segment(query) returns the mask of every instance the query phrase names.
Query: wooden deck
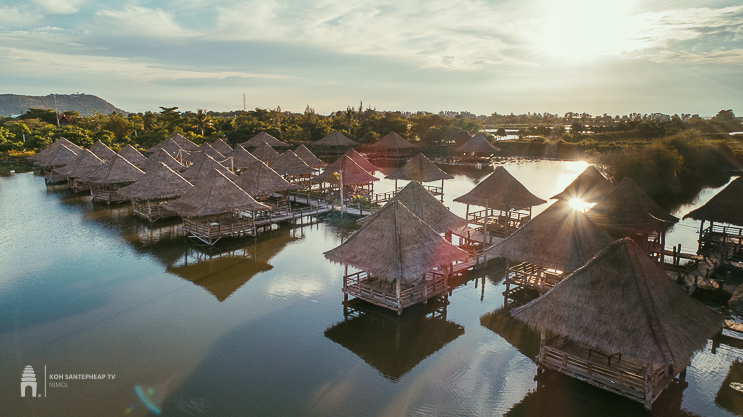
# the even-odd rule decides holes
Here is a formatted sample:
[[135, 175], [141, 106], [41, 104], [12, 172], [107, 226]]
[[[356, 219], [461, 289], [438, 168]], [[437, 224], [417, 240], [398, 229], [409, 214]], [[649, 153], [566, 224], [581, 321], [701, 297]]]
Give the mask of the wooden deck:
[[178, 217], [177, 213], [167, 210], [162, 207], [162, 204], [170, 200], [167, 199], [157, 200], [145, 200], [133, 199], [132, 206], [134, 215], [152, 222], [154, 222], [160, 219], [172, 217]]
[[531, 219], [531, 209], [527, 210], [517, 210], [503, 211], [496, 209], [489, 208], [467, 213], [467, 221], [472, 224], [483, 226], [487, 223], [488, 233], [500, 238], [507, 237]]
[[[339, 211], [341, 210], [340, 206], [333, 202], [329, 202], [325, 200], [304, 196], [300, 194], [290, 193], [288, 197], [290, 201], [310, 206], [311, 210], [321, 210], [322, 212]], [[345, 204], [345, 212], [357, 216], [364, 216], [369, 215], [377, 211], [378, 209], [365, 208], [359, 205], [351, 205]]]
[[366, 301], [370, 303], [396, 311], [400, 314], [404, 308], [426, 301], [431, 298], [441, 294], [446, 294], [449, 289], [447, 275], [429, 271], [417, 284], [401, 283], [399, 297], [395, 284], [383, 281], [363, 271], [343, 276], [343, 292], [346, 296], [352, 296]]
[[[514, 265], [509, 266], [505, 280], [506, 288], [505, 295], [520, 288], [527, 288], [538, 291], [539, 295], [543, 294], [552, 288], [564, 278], [563, 271], [546, 268], [527, 262], [522, 262]], [[509, 287], [513, 285], [513, 290]]]
[[[482, 228], [474, 228], [468, 226], [453, 230], [452, 229], [452, 234], [460, 238], [465, 246], [481, 247], [482, 245], [484, 234]], [[497, 235], [489, 230], [486, 242], [487, 247], [501, 242], [504, 238]]]

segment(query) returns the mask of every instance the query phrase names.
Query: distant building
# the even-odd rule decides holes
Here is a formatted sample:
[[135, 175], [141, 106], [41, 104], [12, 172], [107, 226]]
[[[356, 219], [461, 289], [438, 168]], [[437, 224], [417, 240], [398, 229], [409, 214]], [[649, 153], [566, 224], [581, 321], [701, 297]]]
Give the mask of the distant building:
[[64, 126], [68, 126], [73, 124], [71, 115], [62, 114], [58, 114], [57, 117], [59, 127]]

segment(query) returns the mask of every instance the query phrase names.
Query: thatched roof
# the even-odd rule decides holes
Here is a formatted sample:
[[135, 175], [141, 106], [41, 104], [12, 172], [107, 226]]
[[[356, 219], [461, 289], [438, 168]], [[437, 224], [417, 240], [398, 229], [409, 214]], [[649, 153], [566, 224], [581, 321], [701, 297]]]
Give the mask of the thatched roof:
[[373, 144], [367, 145], [367, 147], [372, 149], [379, 150], [388, 150], [411, 149], [418, 148], [418, 146], [408, 141], [395, 132], [391, 131], [386, 135]]
[[269, 165], [279, 158], [280, 155], [266, 142], [261, 142], [252, 153], [255, 157]]
[[210, 156], [216, 160], [221, 161], [225, 159], [225, 156], [212, 147], [209, 143], [205, 142], [199, 147], [199, 150], [191, 153], [187, 159], [187, 162], [193, 163], [199, 159], [205, 154]]
[[314, 168], [324, 167], [328, 164], [315, 156], [303, 143], [293, 152], [302, 159], [306, 163], [310, 166]]
[[687, 214], [684, 219], [689, 217], [693, 219], [732, 224], [733, 225], [743, 226], [743, 177], [739, 177], [733, 181], [713, 197], [705, 204]]
[[194, 283], [208, 291], [221, 302], [229, 297], [255, 275], [272, 269], [273, 267], [266, 262], [237, 256], [220, 256], [203, 260], [199, 262], [168, 268], [169, 272]]
[[426, 182], [449, 179], [453, 179], [454, 177], [446, 173], [439, 168], [431, 161], [421, 153], [420, 153], [411, 159], [396, 172], [386, 177], [387, 179]]
[[234, 181], [238, 177], [210, 156], [204, 153], [201, 158], [197, 160], [194, 164], [181, 173], [181, 176], [190, 182], [195, 185], [207, 176], [211, 175], [211, 170], [216, 169], [225, 174], [230, 180]]
[[297, 175], [310, 174], [316, 171], [292, 151], [288, 150], [271, 164], [271, 168], [281, 175]]
[[152, 168], [157, 166], [161, 162], [166, 164], [170, 168], [177, 172], [182, 172], [187, 168], [179, 162], [169, 153], [165, 149], [161, 149], [152, 155], [138, 167], [144, 171], [147, 171]]
[[125, 147], [120, 150], [118, 154], [126, 159], [134, 165], [138, 166], [145, 162], [148, 159], [142, 155], [139, 151], [129, 144], [128, 143]]
[[323, 138], [313, 143], [312, 145], [323, 146], [356, 146], [360, 144], [348, 138], [342, 134], [336, 131], [334, 131]]
[[349, 157], [365, 170], [372, 174], [375, 172], [382, 170], [368, 161], [370, 160], [367, 159], [357, 151], [354, 149], [349, 149], [344, 155]]
[[82, 149], [72, 161], [63, 167], [57, 168], [53, 171], [60, 175], [64, 175], [73, 178], [78, 178], [90, 174], [104, 163], [101, 159], [96, 156], [88, 149]]
[[61, 137], [55, 141], [45, 148], [38, 153], [31, 157], [30, 159], [37, 162], [42, 162], [47, 156], [56, 151], [58, 147], [63, 145], [79, 153], [79, 151], [83, 149], [63, 137]]
[[44, 162], [40, 164], [41, 166], [54, 168], [58, 167], [62, 167], [73, 161], [77, 155], [81, 151], [74, 150], [64, 145], [57, 147], [58, 148], [46, 157]]
[[246, 169], [258, 163], [263, 164], [263, 162], [258, 159], [239, 144], [228, 154], [224, 156], [228, 159], [222, 162], [222, 164], [227, 167], [235, 169]]
[[331, 261], [346, 264], [367, 272], [383, 280], [391, 282], [398, 278], [410, 283], [416, 282], [433, 267], [446, 265], [455, 261], [464, 260], [468, 257], [467, 253], [447, 241], [432, 228], [409, 210], [400, 201], [395, 201], [379, 210], [374, 219], [360, 229], [341, 245], [323, 254]]
[[257, 162], [249, 167], [239, 175], [235, 182], [244, 190], [253, 196], [257, 196], [301, 188], [299, 185], [291, 184], [275, 171], [264, 163], [256, 159]]
[[[467, 226], [468, 222], [450, 211], [438, 200], [419, 183], [413, 181], [409, 183], [386, 204], [396, 201], [402, 202], [410, 211], [421, 219], [434, 229], [438, 233], [443, 233], [455, 229]], [[359, 224], [365, 225], [374, 219], [378, 212], [358, 220]]]
[[240, 144], [241, 145], [246, 148], [256, 148], [262, 143], [266, 143], [272, 147], [288, 147], [288, 144], [277, 139], [271, 135], [263, 131], [252, 138], [251, 139]]
[[552, 199], [563, 199], [567, 200], [576, 199], [580, 199], [588, 203], [595, 203], [601, 200], [607, 194], [611, 191], [613, 187], [609, 181], [593, 166], [589, 166], [569, 185], [560, 193], [552, 197]]
[[175, 157], [186, 153], [184, 149], [177, 143], [171, 138], [167, 138], [161, 142], [146, 151], [148, 153], [152, 153], [156, 152], [160, 149], [164, 149], [166, 151], [171, 155]]
[[120, 188], [117, 192], [123, 196], [130, 198], [135, 198], [143, 200], [165, 199], [169, 198], [180, 197], [194, 186], [162, 162], [155, 167], [149, 170], [133, 183], [125, 187]]
[[102, 160], [106, 161], [112, 157], [115, 152], [106, 145], [99, 140], [90, 148], [91, 153], [92, 152]]
[[491, 154], [499, 151], [500, 149], [496, 147], [490, 142], [481, 134], [477, 133], [461, 146], [456, 149], [456, 152], [469, 153], [476, 153]]
[[268, 210], [269, 207], [256, 201], [222, 172], [216, 169], [211, 169], [205, 176], [204, 180], [199, 182], [191, 189], [178, 199], [164, 203], [163, 207], [184, 217], [197, 217], [247, 211]]
[[599, 252], [615, 240], [591, 222], [585, 214], [578, 210], [572, 209], [567, 201], [562, 200], [556, 202], [501, 242], [486, 250], [488, 258], [498, 257], [521, 261], [527, 261], [548, 268], [552, 268], [566, 272], [571, 272], [584, 265]]
[[680, 220], [662, 210], [631, 178], [626, 178], [592, 208], [587, 213], [588, 217], [599, 227], [619, 232], [632, 231], [639, 232], [662, 231]]
[[326, 167], [323, 173], [310, 180], [314, 183], [321, 183], [340, 184], [340, 179], [336, 177], [335, 173], [343, 172], [343, 186], [359, 184], [364, 184], [379, 180], [377, 178], [365, 170], [349, 157], [344, 154], [342, 157]]
[[83, 182], [88, 182], [104, 184], [117, 184], [121, 183], [132, 182], [136, 180], [145, 173], [135, 166], [130, 162], [116, 153], [114, 156], [87, 176], [80, 178]]
[[234, 149], [228, 145], [225, 141], [220, 138], [210, 144], [212, 147], [223, 155], [227, 155], [229, 153]]
[[666, 275], [661, 265], [651, 259], [629, 237], [614, 242], [540, 298], [514, 310], [513, 315], [531, 326], [568, 337], [580, 343], [611, 353], [617, 352], [642, 362], [658, 365], [674, 365], [680, 368], [688, 365], [694, 352], [705, 347], [708, 338], [721, 330], [724, 317], [686, 294], [677, 284]]
[[178, 133], [172, 133], [168, 138], [176, 142], [180, 147], [189, 152], [197, 151], [200, 147], [193, 142]]
[[503, 210], [519, 209], [526, 208], [545, 203], [546, 201], [537, 197], [530, 192], [503, 167], [499, 165], [494, 172], [465, 195], [458, 197], [454, 201], [486, 207], [486, 205], [491, 208]]

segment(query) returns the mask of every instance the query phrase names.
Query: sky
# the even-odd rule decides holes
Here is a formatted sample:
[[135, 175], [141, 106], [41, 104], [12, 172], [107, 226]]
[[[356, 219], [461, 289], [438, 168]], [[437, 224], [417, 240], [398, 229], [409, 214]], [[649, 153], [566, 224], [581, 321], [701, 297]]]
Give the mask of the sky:
[[159, 106], [177, 106], [182, 110], [204, 109], [218, 111], [242, 109], [244, 93], [248, 109], [262, 107], [302, 112], [308, 105], [323, 115], [362, 103], [378, 110], [423, 111], [467, 111], [477, 114], [586, 112], [593, 115], [641, 113], [692, 114], [712, 116], [722, 109], [732, 109], [743, 116], [743, 1], [653, 0], [504, 0], [343, 0], [210, 0], [142, 1], [48, 0], [14, 1], [0, 0], [0, 93], [35, 95], [83, 93], [96, 95], [129, 112], [159, 111]]

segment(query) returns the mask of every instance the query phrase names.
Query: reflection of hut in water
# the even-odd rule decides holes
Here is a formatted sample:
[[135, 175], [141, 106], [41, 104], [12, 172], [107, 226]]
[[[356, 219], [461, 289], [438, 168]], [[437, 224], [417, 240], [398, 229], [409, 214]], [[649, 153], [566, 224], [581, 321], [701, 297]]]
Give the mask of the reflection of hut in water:
[[194, 163], [196, 160], [201, 158], [203, 154], [210, 155], [214, 160], [221, 161], [225, 159], [225, 156], [215, 149], [208, 143], [204, 142], [199, 148], [199, 150], [191, 153], [186, 160], [189, 163]]
[[206, 177], [178, 199], [164, 203], [164, 209], [178, 213], [183, 219], [183, 228], [185, 233], [209, 245], [213, 245], [223, 237], [240, 237], [250, 235], [255, 235], [255, 212], [269, 209], [266, 205], [257, 202], [237, 185], [225, 174], [225, 173], [213, 168]]
[[320, 148], [324, 154], [340, 154], [351, 148], [359, 145], [359, 143], [352, 140], [337, 131], [334, 131], [317, 141], [312, 143], [311, 146]]
[[386, 378], [396, 382], [421, 362], [441, 349], [464, 333], [464, 327], [446, 320], [446, 307], [449, 302], [440, 297], [431, 300], [421, 311], [412, 312], [402, 317], [398, 317], [382, 308], [364, 303], [359, 300], [352, 300], [344, 304], [344, 320], [327, 329], [324, 336], [354, 353]]
[[177, 172], [182, 172], [187, 168], [179, 162], [169, 153], [164, 149], [160, 149], [149, 157], [145, 162], [141, 163], [138, 167], [145, 172], [160, 165], [160, 163], [164, 163], [168, 167]]
[[[743, 177], [739, 177], [733, 181], [702, 206], [685, 215], [683, 219], [690, 218], [701, 221], [699, 243], [700, 250], [709, 245], [714, 245], [722, 242], [743, 243]], [[704, 229], [705, 221], [710, 221], [710, 226]], [[723, 223], [717, 225], [714, 223]]]
[[237, 256], [216, 256], [194, 263], [168, 268], [168, 272], [190, 281], [206, 290], [216, 297], [220, 302], [224, 301], [255, 275], [272, 269], [273, 267], [266, 262]]
[[511, 294], [527, 289], [535, 290], [542, 294], [553, 287], [567, 275], [581, 267], [614, 240], [590, 221], [585, 214], [572, 208], [567, 201], [561, 200], [553, 204], [501, 242], [486, 250], [485, 254], [489, 258], [505, 258], [510, 260], [506, 280], [505, 298], [509, 298]]
[[281, 155], [271, 164], [271, 168], [286, 179], [288, 182], [302, 186], [309, 186], [309, 179], [313, 177], [316, 170], [310, 166], [292, 151], [288, 150]]
[[414, 181], [420, 183], [435, 181], [441, 180], [441, 187], [429, 186], [424, 186], [433, 196], [440, 196], [443, 200], [443, 195], [444, 181], [448, 179], [453, 179], [454, 177], [446, 173], [439, 168], [421, 153], [419, 153], [407, 162], [396, 172], [385, 177], [395, 180], [395, 191], [398, 191], [397, 180]]
[[278, 159], [280, 155], [266, 142], [261, 142], [252, 152], [253, 156], [270, 166], [272, 165], [272, 163]]
[[317, 170], [328, 165], [327, 163], [321, 160], [313, 153], [303, 144], [302, 144], [293, 152], [304, 161], [308, 165]]
[[211, 174], [215, 169], [224, 174], [228, 178], [234, 182], [238, 177], [228, 169], [207, 154], [202, 153], [193, 163], [191, 166], [181, 173], [181, 176], [191, 183], [195, 185]]
[[531, 359], [536, 359], [538, 355], [540, 347], [540, 332], [531, 328], [518, 320], [512, 317], [508, 308], [501, 308], [480, 317], [480, 324], [497, 334], [513, 346], [525, 356]]
[[458, 158], [464, 162], [485, 162], [494, 154], [501, 150], [490, 143], [482, 134], [477, 133], [454, 151], [463, 155]]
[[69, 148], [64, 145], [60, 145], [43, 160], [39, 164], [44, 172], [45, 184], [53, 184], [65, 181], [66, 177], [61, 175], [53, 173], [55, 169], [64, 167], [75, 159], [79, 151]]
[[[526, 305], [512, 310], [513, 316], [542, 331], [542, 340], [537, 361], [541, 367], [557, 371], [642, 403], [648, 410], [662, 391], [666, 389], [673, 379], [689, 365], [693, 354], [706, 346], [707, 339], [721, 330], [724, 317], [689, 296], [666, 275], [662, 267], [652, 260], [628, 237], [610, 244], [584, 266], [559, 283], [550, 291]], [[556, 335], [546, 339], [545, 332]]]
[[211, 144], [212, 148], [219, 152], [221, 154], [226, 156], [228, 154], [234, 149], [228, 145], [223, 139], [219, 138]]
[[[372, 220], [366, 224], [341, 245], [323, 254], [331, 261], [344, 264], [346, 267], [343, 279], [343, 290], [346, 300], [349, 295], [401, 313], [403, 309], [448, 291], [448, 277], [452, 263], [467, 259], [468, 254], [450, 243], [398, 201], [394, 201], [380, 209]], [[348, 265], [360, 270], [359, 272], [348, 274]]]
[[405, 159], [409, 158], [412, 154], [418, 150], [419, 146], [408, 141], [394, 131], [392, 131], [374, 143], [365, 146], [365, 150], [369, 153], [372, 158], [395, 160]]
[[595, 203], [601, 200], [607, 194], [611, 191], [613, 187], [609, 181], [599, 172], [597, 168], [593, 166], [589, 166], [569, 185], [560, 193], [552, 197], [552, 199], [559, 199], [566, 200], [579, 199], [586, 203]]
[[133, 164], [138, 167], [142, 164], [147, 161], [147, 158], [142, 155], [139, 151], [129, 144], [128, 144], [119, 151], [119, 155], [123, 157]]
[[373, 195], [373, 183], [379, 179], [377, 178], [357, 164], [354, 160], [344, 154], [338, 160], [327, 166], [321, 174], [311, 179], [311, 183], [320, 184], [320, 190], [324, 189], [324, 184], [329, 184], [331, 193], [336, 190], [340, 190], [341, 182], [345, 193], [349, 197], [354, 194], [361, 195]]
[[133, 210], [135, 215], [153, 222], [162, 218], [176, 216], [176, 214], [163, 208], [162, 203], [178, 198], [194, 186], [162, 162], [158, 167], [152, 168], [133, 183], [118, 190], [118, 194], [128, 198], [132, 201]]
[[117, 154], [114, 154], [114, 156], [90, 174], [84, 177], [80, 178], [80, 181], [89, 183], [93, 201], [103, 201], [109, 204], [113, 202], [122, 202], [127, 200], [127, 198], [117, 193], [117, 190], [132, 183], [145, 173], [133, 165], [133, 164]]
[[736, 359], [730, 364], [730, 368], [715, 397], [715, 403], [730, 412], [739, 416], [743, 416], [743, 393], [734, 389], [729, 385], [732, 383], [743, 383], [743, 364], [740, 359]]
[[[487, 233], [483, 235], [483, 240], [488, 234], [500, 237], [507, 237], [531, 219], [533, 206], [545, 203], [545, 201], [532, 194], [502, 166], [498, 166], [493, 173], [466, 194], [453, 200], [467, 205], [467, 213], [466, 218], [469, 223], [482, 226]], [[470, 205], [483, 206], [483, 210], [470, 212]]]
[[79, 179], [90, 174], [100, 167], [104, 162], [87, 149], [81, 151], [74, 161], [66, 166], [55, 170], [61, 175], [66, 175], [69, 189], [75, 193], [88, 190], [90, 189], [90, 183], [81, 181]]
[[679, 220], [663, 210], [630, 178], [626, 178], [592, 208], [586, 213], [592, 222], [615, 237], [631, 237], [652, 258], [659, 262], [663, 261], [662, 251], [665, 245], [665, 231]]
[[105, 162], [109, 160], [117, 152], [115, 152], [99, 140], [90, 148], [91, 153], [92, 152], [102, 160]]
[[249, 150], [259, 147], [263, 142], [269, 145], [273, 148], [280, 147], [278, 148], [287, 147], [290, 145], [277, 139], [264, 131], [262, 131], [247, 141], [239, 144]]

